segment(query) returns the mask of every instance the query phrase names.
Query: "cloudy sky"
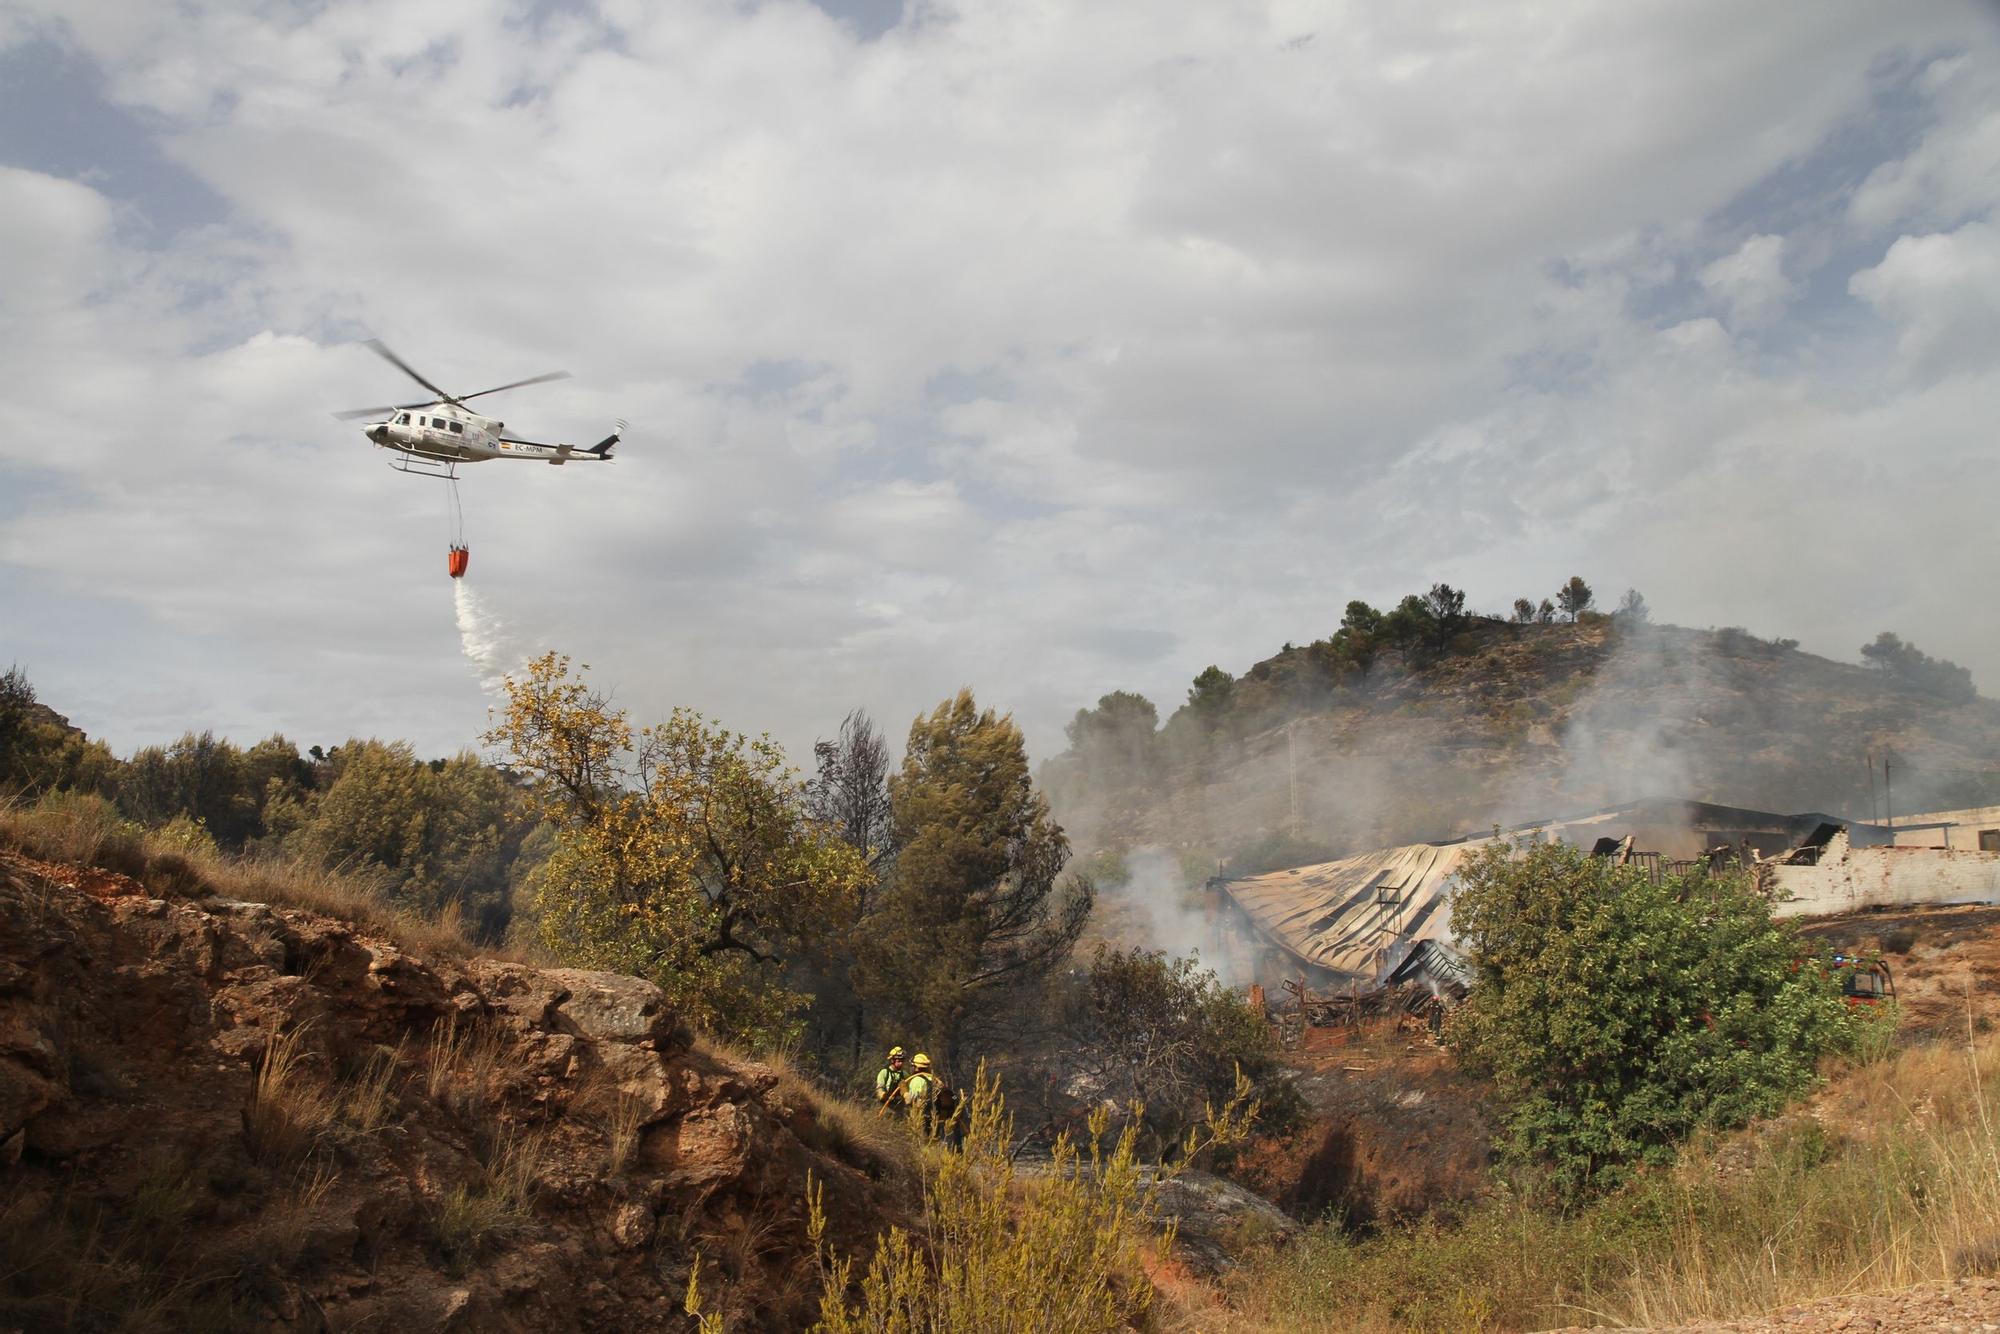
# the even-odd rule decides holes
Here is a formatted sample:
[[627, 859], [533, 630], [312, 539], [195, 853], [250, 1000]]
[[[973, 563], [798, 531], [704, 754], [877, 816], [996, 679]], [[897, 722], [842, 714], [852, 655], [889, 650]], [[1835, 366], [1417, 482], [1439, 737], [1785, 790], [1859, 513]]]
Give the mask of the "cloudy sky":
[[444, 753], [474, 740], [488, 704], [455, 622], [442, 486], [399, 476], [334, 409], [408, 398], [410, 385], [356, 343], [374, 335], [459, 392], [559, 367], [575, 378], [490, 400], [522, 435], [590, 442], [617, 416], [633, 423], [614, 468], [481, 465], [461, 482], [477, 599], [513, 647], [561, 647], [644, 717], [684, 703], [803, 751], [857, 704], [893, 725], [963, 684], [1019, 717], [1044, 755], [1075, 707], [1122, 686], [1171, 706], [1209, 661], [1232, 669], [1332, 630], [1348, 597], [1385, 601], [1444, 578], [1492, 609], [1582, 572], [1608, 598], [1636, 585], [1664, 620], [1748, 627], [1842, 659], [1885, 627], [1964, 664], [2000, 694], [2000, 620], [1990, 608], [2000, 502], [2000, 12], [1974, 3], [1688, 0], [1512, 4], [797, 0], [491, 4], [478, 0], [140, 5], [127, 0], [0, 0], [0, 659], [21, 663], [46, 699], [122, 752], [194, 728], [324, 742], [377, 733]]

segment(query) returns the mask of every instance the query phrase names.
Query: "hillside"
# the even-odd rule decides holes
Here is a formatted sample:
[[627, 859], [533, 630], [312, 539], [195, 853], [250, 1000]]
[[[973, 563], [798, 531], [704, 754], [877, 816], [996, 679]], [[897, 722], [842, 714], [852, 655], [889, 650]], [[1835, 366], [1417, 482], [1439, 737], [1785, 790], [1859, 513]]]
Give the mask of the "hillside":
[[1083, 847], [1153, 843], [1270, 866], [1385, 843], [1448, 837], [1659, 794], [1786, 811], [1823, 810], [1863, 817], [1884, 810], [1883, 761], [1892, 765], [1894, 809], [1902, 813], [1990, 799], [1996, 780], [1965, 771], [1994, 768], [2000, 749], [2000, 704], [1884, 668], [1839, 663], [1737, 630], [1707, 631], [1587, 616], [1578, 624], [1524, 624], [1474, 616], [1438, 653], [1380, 652], [1358, 669], [1326, 643], [1282, 649], [1201, 702], [1179, 710], [1156, 733], [1110, 717], [1121, 697], [1109, 697], [1071, 726], [1072, 746], [1041, 773], [1063, 824]]
[[0, 1328], [654, 1328], [675, 1326], [691, 1268], [700, 1263], [707, 1302], [736, 1328], [798, 1328], [818, 1295], [805, 1221], [806, 1178], [822, 1183], [836, 1244], [865, 1256], [883, 1224], [914, 1216], [914, 1172], [899, 1138], [783, 1071], [697, 1043], [649, 982], [614, 974], [537, 967], [428, 938], [394, 940], [386, 930], [301, 908], [226, 896], [170, 855], [137, 870], [144, 880], [0, 852]]

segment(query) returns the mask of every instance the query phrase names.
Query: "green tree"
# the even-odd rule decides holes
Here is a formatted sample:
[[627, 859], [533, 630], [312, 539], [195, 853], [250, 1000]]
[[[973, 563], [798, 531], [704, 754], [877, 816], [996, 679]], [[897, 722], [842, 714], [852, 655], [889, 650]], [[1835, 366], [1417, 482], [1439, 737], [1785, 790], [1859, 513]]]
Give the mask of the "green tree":
[[107, 795], [115, 789], [121, 765], [102, 742], [92, 741], [40, 703], [32, 685], [17, 665], [0, 676], [0, 796], [15, 794], [31, 796], [63, 789]]
[[1385, 643], [1408, 652], [1433, 643], [1437, 635], [1437, 619], [1423, 597], [1411, 593], [1383, 617], [1377, 633]]
[[1512, 621], [1517, 624], [1530, 624], [1536, 620], [1536, 606], [1530, 599], [1523, 597], [1514, 600], [1512, 611]]
[[1594, 594], [1588, 584], [1579, 576], [1573, 576], [1557, 592], [1556, 599], [1561, 611], [1569, 621], [1576, 622], [1594, 603]]
[[26, 787], [32, 756], [31, 730], [37, 698], [31, 683], [17, 665], [13, 665], [0, 679], [0, 791]]
[[1449, 646], [1451, 640], [1465, 625], [1467, 618], [1464, 611], [1466, 596], [1464, 592], [1443, 583], [1433, 585], [1423, 599], [1424, 606], [1431, 618], [1430, 647], [1441, 652]]
[[1153, 776], [1159, 719], [1156, 707], [1141, 694], [1116, 690], [1100, 698], [1095, 709], [1080, 709], [1064, 730], [1072, 753], [1081, 761], [1086, 781], [1094, 787], [1125, 787], [1143, 783]]
[[[334, 752], [327, 789], [297, 798], [291, 776], [267, 778], [266, 820], [291, 826], [282, 844], [288, 852], [327, 865], [378, 870], [388, 896], [429, 916], [456, 904], [476, 936], [490, 941], [504, 938], [512, 912], [509, 866], [535, 819], [525, 797], [500, 773], [469, 754], [426, 762], [417, 758], [407, 743], [352, 739]], [[263, 742], [246, 755], [246, 764], [262, 747], [273, 760], [282, 760], [282, 748]]]
[[1475, 979], [1467, 1001], [1454, 1015], [1447, 1036], [1471, 1069], [1494, 1078], [1502, 1103], [1508, 1156], [1548, 1167], [1552, 1184], [1567, 1195], [1615, 1185], [1636, 1165], [1666, 1163], [1686, 1136], [1699, 1127], [1731, 1127], [1776, 1111], [1813, 1084], [1821, 1055], [1853, 1039], [1855, 1029], [1835, 983], [1744, 874], [1653, 878], [1645, 871], [1553, 842], [1518, 847], [1495, 843], [1462, 866], [1451, 898], [1452, 927], [1470, 955]]
[[541, 938], [562, 958], [585, 966], [634, 972], [658, 983], [688, 1019], [713, 1032], [759, 1044], [780, 1043], [798, 1034], [798, 1013], [811, 999], [783, 985], [788, 952], [803, 942], [846, 931], [869, 871], [860, 855], [810, 812], [806, 787], [771, 740], [732, 733], [685, 709], [637, 734], [602, 694], [570, 675], [569, 659], [550, 653], [529, 664], [524, 677], [507, 681], [508, 703], [487, 740], [507, 747], [555, 829], [555, 847], [531, 880]]
[[231, 743], [206, 730], [197, 735], [190, 731], [167, 747], [148, 747], [136, 752], [120, 774], [118, 804], [132, 818], [146, 825], [160, 825], [183, 813], [204, 827], [223, 849], [238, 849], [261, 829], [258, 794], [248, 790], [242, 752]]
[[1922, 690], [1954, 702], [1966, 702], [1978, 697], [1968, 669], [1945, 659], [1932, 657], [1892, 632], [1884, 631], [1871, 643], [1860, 649], [1864, 661]]
[[1333, 674], [1337, 676], [1343, 667], [1365, 675], [1372, 666], [1380, 646], [1380, 630], [1384, 615], [1363, 600], [1351, 600], [1347, 604], [1339, 627], [1329, 641]]
[[1433, 585], [1423, 600], [1434, 619], [1442, 626], [1454, 631], [1463, 621], [1466, 596], [1463, 590], [1455, 589], [1444, 583], [1438, 583]]
[[1197, 719], [1210, 726], [1220, 722], [1229, 712], [1236, 682], [1232, 675], [1212, 663], [1196, 676], [1188, 693], [1187, 707]]
[[978, 708], [969, 689], [912, 723], [902, 769], [889, 783], [898, 852], [893, 875], [881, 899], [885, 929], [871, 934], [864, 970], [869, 989], [912, 1036], [921, 1034], [952, 1063], [972, 1010], [997, 994], [1035, 982], [1063, 963], [1082, 928], [1095, 893], [1087, 878], [1061, 875], [1070, 855], [1067, 839], [1032, 785], [1024, 740], [1013, 720]]
[[857, 941], [878, 927], [879, 905], [872, 891], [893, 860], [895, 850], [893, 816], [887, 786], [890, 759], [887, 741], [866, 712], [857, 708], [844, 718], [835, 738], [814, 744], [816, 771], [806, 788], [810, 813], [859, 855], [873, 874], [858, 887], [853, 924], [855, 939], [828, 937], [798, 962], [796, 987], [815, 996], [809, 1019], [809, 1041], [827, 1064], [836, 1048], [844, 1047], [849, 1068], [861, 1069], [869, 1010], [853, 977]]
[[1339, 629], [1351, 636], [1372, 636], [1380, 628], [1383, 614], [1364, 601], [1351, 599], [1346, 606]]
[[301, 755], [295, 744], [281, 734], [274, 734], [247, 749], [242, 756], [241, 784], [245, 794], [258, 806], [260, 833], [269, 834], [269, 822], [262, 815], [274, 801], [300, 801], [315, 788], [313, 765]]
[[340, 748], [331, 781], [310, 805], [311, 813], [293, 836], [289, 851], [330, 866], [374, 866], [408, 872], [422, 863], [427, 823], [432, 813], [427, 771], [417, 762], [408, 743], [352, 739]]

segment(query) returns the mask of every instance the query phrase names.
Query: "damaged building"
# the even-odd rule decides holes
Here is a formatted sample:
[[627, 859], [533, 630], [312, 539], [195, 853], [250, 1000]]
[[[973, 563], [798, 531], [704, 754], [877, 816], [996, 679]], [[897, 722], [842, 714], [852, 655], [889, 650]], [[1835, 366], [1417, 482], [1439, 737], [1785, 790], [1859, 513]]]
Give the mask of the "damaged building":
[[1784, 814], [1692, 801], [1654, 800], [1514, 827], [1489, 836], [1388, 848], [1314, 865], [1212, 882], [1234, 934], [1225, 944], [1241, 974], [1274, 981], [1299, 976], [1320, 987], [1353, 988], [1462, 977], [1450, 923], [1449, 894], [1458, 869], [1473, 853], [1497, 840], [1556, 839], [1664, 876], [1720, 865], [1751, 866], [1783, 916], [1823, 915], [1870, 907], [2000, 902], [2000, 808], [1918, 815], [1891, 825], [1851, 821], [1821, 813]]

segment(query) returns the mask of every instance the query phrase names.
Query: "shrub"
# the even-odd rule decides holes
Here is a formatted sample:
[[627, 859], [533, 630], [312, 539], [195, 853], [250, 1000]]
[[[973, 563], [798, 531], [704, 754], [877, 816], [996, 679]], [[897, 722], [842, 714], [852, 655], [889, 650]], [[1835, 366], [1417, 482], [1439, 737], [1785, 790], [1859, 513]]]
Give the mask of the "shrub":
[[1231, 1289], [1244, 1317], [1261, 1325], [1306, 1331], [1547, 1327], [1553, 1325], [1705, 1325], [1836, 1293], [1896, 1288], [1969, 1274], [1988, 1264], [1991, 1239], [2000, 1235], [2000, 1047], [1990, 1042], [1920, 1047], [1853, 1073], [1828, 1105], [1840, 1114], [1828, 1128], [1809, 1118], [1789, 1119], [1687, 1154], [1679, 1164], [1577, 1209], [1553, 1210], [1505, 1188], [1460, 1220], [1434, 1220], [1357, 1239], [1333, 1223], [1314, 1228], [1286, 1251], [1261, 1257], [1237, 1272]]
[[[1142, 1267], [1136, 1226], [1157, 1221], [1162, 1173], [1149, 1173], [1136, 1158], [1136, 1131], [1131, 1125], [1107, 1148], [1108, 1115], [1100, 1108], [1082, 1144], [1059, 1137], [1047, 1173], [1030, 1182], [1018, 1175], [1011, 1150], [1012, 1127], [997, 1085], [981, 1067], [974, 1083], [963, 1150], [930, 1149], [926, 1170], [924, 1235], [920, 1238], [893, 1227], [879, 1246], [855, 1294], [850, 1262], [830, 1252], [820, 1187], [808, 1187], [808, 1230], [818, 1249], [824, 1282], [817, 1329], [836, 1334], [892, 1329], [977, 1334], [993, 1330], [1057, 1330], [1086, 1334], [1139, 1328], [1153, 1301], [1153, 1288]], [[1184, 1157], [1240, 1138], [1256, 1110], [1240, 1082], [1230, 1103], [1184, 1144]], [[698, 1296], [690, 1285], [689, 1314], [699, 1314]], [[1170, 1244], [1174, 1228], [1168, 1222], [1161, 1245]]]
[[1170, 959], [1162, 952], [1140, 949], [1114, 950], [1100, 944], [1085, 976], [1075, 979], [1058, 1005], [1059, 1025], [1065, 1036], [1062, 1058], [1069, 1074], [1085, 1073], [1091, 1079], [1091, 1102], [1144, 1107], [1151, 1151], [1171, 1145], [1202, 1120], [1205, 1106], [1228, 1099], [1239, 1077], [1248, 1076], [1271, 1103], [1265, 1086], [1278, 1067], [1266, 1022], [1191, 956]]
[[1453, 925], [1472, 958], [1475, 985], [1447, 1033], [1471, 1069], [1494, 1077], [1502, 1100], [1508, 1157], [1545, 1166], [1551, 1184], [1564, 1196], [1615, 1185], [1636, 1165], [1667, 1163], [1676, 1145], [1698, 1127], [1733, 1126], [1774, 1111], [1813, 1083], [1820, 1055], [1851, 1044], [1861, 1035], [1834, 982], [1743, 875], [1651, 878], [1645, 871], [1552, 842], [1521, 847], [1493, 844], [1466, 862], [1452, 897]]
[[141, 827], [123, 817], [111, 802], [95, 794], [63, 791], [45, 794], [31, 805], [7, 811], [4, 828], [5, 840], [30, 857], [52, 862], [101, 867], [134, 877], [144, 871], [146, 862]]

